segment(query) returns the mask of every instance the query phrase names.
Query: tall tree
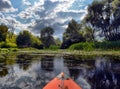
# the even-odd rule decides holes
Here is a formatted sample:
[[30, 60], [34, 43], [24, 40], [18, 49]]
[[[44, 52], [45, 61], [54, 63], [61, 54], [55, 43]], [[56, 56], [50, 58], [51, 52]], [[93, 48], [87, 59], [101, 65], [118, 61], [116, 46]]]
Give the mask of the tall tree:
[[61, 42], [60, 38], [56, 38], [55, 40], [55, 44], [58, 46], [62, 45], [61, 44]]
[[16, 39], [16, 44], [17, 42], [18, 47], [31, 47], [32, 45], [32, 35], [29, 31], [23, 30], [25, 31], [20, 32]]
[[102, 1], [94, 1], [88, 8], [88, 14], [87, 14], [85, 19], [86, 19], [87, 24], [90, 24], [94, 30], [95, 33], [97, 31], [101, 32], [106, 39], [110, 41], [120, 40], [120, 33], [119, 29], [120, 23], [120, 17], [119, 12], [120, 14], [120, 9], [119, 4], [116, 8], [118, 9], [114, 10], [115, 9], [112, 4], [113, 3], [116, 1], [120, 2], [120, 1], [116, 0], [104, 0]]
[[86, 40], [88, 42], [94, 42], [95, 41], [94, 34], [94, 30], [92, 28], [85, 26], [82, 32], [83, 36]]
[[45, 48], [49, 48], [50, 46], [51, 45], [55, 45], [55, 42], [53, 36], [54, 32], [53, 28], [49, 27], [46, 27], [42, 29], [40, 33], [41, 33], [41, 40]]
[[8, 30], [8, 27], [4, 25], [0, 25], [0, 43], [2, 41], [6, 41], [7, 34]]
[[61, 46], [61, 48], [67, 48], [74, 43], [76, 43], [80, 42], [85, 41], [85, 40], [79, 32], [79, 27], [78, 23], [74, 20], [72, 19], [69, 23], [67, 28], [63, 34], [63, 42]]

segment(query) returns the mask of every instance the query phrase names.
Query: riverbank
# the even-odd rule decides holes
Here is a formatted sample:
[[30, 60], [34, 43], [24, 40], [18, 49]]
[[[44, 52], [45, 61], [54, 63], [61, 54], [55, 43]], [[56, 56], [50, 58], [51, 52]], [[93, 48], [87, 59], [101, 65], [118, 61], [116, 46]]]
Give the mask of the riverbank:
[[68, 50], [59, 50], [55, 51], [49, 50], [41, 50], [37, 51], [19, 51], [21, 52], [25, 53], [23, 52], [27, 53], [31, 53], [45, 55], [109, 55], [120, 56], [120, 51], [112, 51], [114, 50], [110, 51], [83, 51], [79, 50], [81, 51], [73, 50], [74, 51]]
[[27, 48], [23, 49], [2, 49], [0, 50], [0, 54], [4, 54], [9, 53], [7, 54], [12, 53], [18, 54], [21, 53], [38, 54], [41, 55], [107, 55], [120, 56], [120, 50], [106, 50], [108, 51], [102, 50], [95, 50], [91, 51], [77, 50], [64, 50], [66, 49], [60, 50], [41, 50], [30, 48], [29, 49]]

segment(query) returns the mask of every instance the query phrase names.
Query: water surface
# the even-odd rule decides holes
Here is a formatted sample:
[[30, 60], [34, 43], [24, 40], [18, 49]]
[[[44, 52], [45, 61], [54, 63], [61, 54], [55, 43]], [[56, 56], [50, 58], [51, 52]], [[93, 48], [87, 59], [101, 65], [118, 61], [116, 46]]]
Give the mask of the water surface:
[[1, 57], [0, 58], [0, 89], [41, 89], [52, 79], [56, 76], [63, 71], [64, 72], [73, 79], [76, 83], [82, 87], [82, 89], [120, 89], [120, 57], [118, 56], [90, 56], [67, 56], [61, 57], [63, 56], [42, 56], [38, 54], [37, 55], [33, 54], [31, 55], [25, 54], [22, 54], [18, 55], [14, 55], [10, 56], [8, 55], [4, 55]]

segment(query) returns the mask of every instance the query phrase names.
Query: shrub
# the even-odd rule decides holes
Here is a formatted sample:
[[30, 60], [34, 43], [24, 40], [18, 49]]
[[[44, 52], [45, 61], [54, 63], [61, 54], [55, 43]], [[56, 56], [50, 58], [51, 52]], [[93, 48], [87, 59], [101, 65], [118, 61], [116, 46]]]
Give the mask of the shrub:
[[6, 42], [1, 42], [0, 45], [1, 48], [16, 48], [18, 46], [14, 43]]
[[60, 46], [52, 45], [48, 48], [51, 50], [56, 50], [60, 49]]
[[94, 43], [82, 42], [74, 44], [69, 47], [70, 50], [83, 50], [90, 51], [94, 49]]
[[107, 50], [105, 49], [120, 49], [120, 41], [106, 41], [102, 42], [95, 42], [95, 48], [103, 49]]
[[0, 48], [3, 48], [5, 46], [5, 42], [0, 42]]
[[14, 43], [5, 43], [5, 48], [16, 48], [18, 46]]

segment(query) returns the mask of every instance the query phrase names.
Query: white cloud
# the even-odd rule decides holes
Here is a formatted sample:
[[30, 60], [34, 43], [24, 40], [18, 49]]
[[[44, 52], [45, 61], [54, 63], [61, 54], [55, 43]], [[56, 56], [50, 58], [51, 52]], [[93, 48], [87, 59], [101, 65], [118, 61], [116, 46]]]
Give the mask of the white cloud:
[[10, 0], [0, 0], [0, 11], [5, 12], [14, 12], [18, 10], [18, 9], [13, 8], [13, 7]]
[[[64, 30], [67, 26], [68, 23], [72, 18], [76, 20], [81, 20], [84, 16], [86, 12], [86, 7], [83, 7], [83, 3], [80, 3], [80, 2], [84, 2], [86, 0], [79, 0], [79, 5], [80, 4], [78, 8], [78, 3], [75, 7], [80, 9], [71, 9], [71, 7], [74, 7], [74, 2], [75, 4], [77, 0], [33, 0], [35, 1], [29, 0], [22, 0], [22, 5], [20, 6], [23, 6], [21, 10], [21, 7], [17, 8], [20, 10], [18, 14], [17, 12], [17, 15], [13, 14], [6, 14], [0, 13], [0, 19], [4, 20], [3, 22], [7, 24], [8, 24], [10, 20], [13, 20], [15, 27], [16, 25], [17, 32], [15, 33], [17, 33], [22, 30], [28, 29], [32, 31], [35, 35], [39, 34], [40, 30], [41, 29], [47, 26], [51, 26], [55, 31], [55, 36], [61, 36], [61, 35], [64, 31]], [[0, 11], [3, 11], [8, 10], [7, 12], [11, 10], [13, 11], [15, 10], [12, 5], [10, 1], [11, 0], [1, 0], [0, 2], [7, 2], [5, 6], [0, 6]], [[81, 8], [82, 7], [84, 8]], [[0, 4], [1, 5], [1, 3]]]
[[24, 2], [22, 3], [28, 6], [31, 6], [31, 3], [27, 0], [22, 0]]

